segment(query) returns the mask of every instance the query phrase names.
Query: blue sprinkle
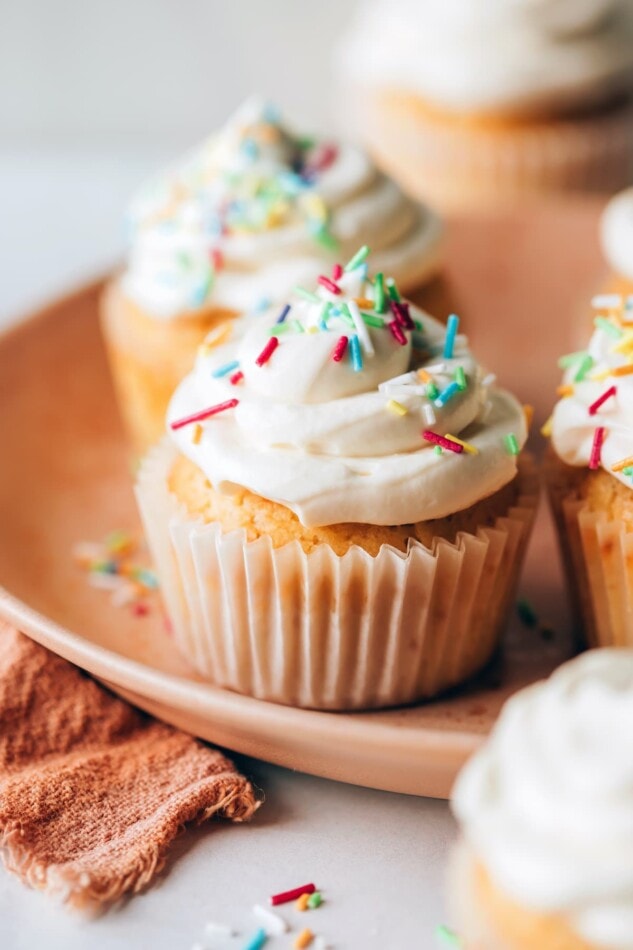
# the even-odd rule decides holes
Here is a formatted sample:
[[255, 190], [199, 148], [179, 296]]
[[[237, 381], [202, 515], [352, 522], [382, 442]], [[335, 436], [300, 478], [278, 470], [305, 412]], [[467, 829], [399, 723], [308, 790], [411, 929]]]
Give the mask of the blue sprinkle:
[[354, 372], [360, 372], [363, 368], [363, 362], [359, 339], [357, 334], [352, 334], [349, 341], [351, 359]]
[[244, 946], [243, 950], [261, 950], [268, 938], [266, 931], [261, 927]]
[[247, 138], [241, 144], [240, 149], [242, 153], [251, 159], [255, 159], [259, 154], [259, 149], [256, 143], [253, 139]]
[[460, 392], [459, 384], [455, 381], [453, 381], [441, 392], [435, 400], [435, 405], [438, 407], [442, 407], [455, 395]]
[[278, 107], [272, 103], [268, 102], [264, 105], [262, 116], [267, 123], [274, 125], [278, 124], [280, 120], [280, 113]]
[[453, 358], [454, 345], [459, 323], [459, 317], [452, 313], [448, 318], [446, 334], [443, 354], [445, 358], [449, 359]]
[[271, 302], [269, 298], [261, 298], [257, 303], [254, 308], [255, 312], [262, 312], [266, 310], [271, 306]]
[[286, 304], [280, 314], [276, 322], [278, 324], [284, 323], [291, 309], [291, 304]]
[[238, 360], [234, 360], [230, 362], [219, 367], [214, 370], [211, 374], [213, 378], [221, 378], [238, 369], [240, 364]]
[[139, 569], [135, 575], [136, 579], [148, 589], [158, 589], [159, 584], [157, 577], [154, 572], [148, 569]]

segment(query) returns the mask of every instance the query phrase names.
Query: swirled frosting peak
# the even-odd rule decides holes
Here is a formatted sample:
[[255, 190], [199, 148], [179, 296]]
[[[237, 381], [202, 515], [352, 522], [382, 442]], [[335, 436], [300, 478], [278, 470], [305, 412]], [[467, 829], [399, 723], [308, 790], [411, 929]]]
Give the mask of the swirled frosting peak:
[[391, 179], [379, 172], [365, 153], [349, 145], [302, 137], [289, 130], [272, 107], [258, 101], [248, 101], [218, 134], [208, 139], [180, 165], [146, 184], [133, 203], [129, 215], [131, 247], [123, 282], [125, 293], [156, 319], [168, 319], [212, 305], [244, 313], [264, 301], [281, 302], [296, 283], [310, 283], [340, 255], [347, 256], [363, 240], [371, 240], [380, 266], [393, 273], [408, 289], [420, 284], [437, 270], [442, 230], [439, 220], [429, 209], [410, 200]]
[[625, 950], [633, 949], [633, 758], [631, 754], [633, 729], [633, 650], [605, 649], [592, 651], [562, 666], [546, 681], [525, 689], [507, 702], [487, 744], [466, 765], [453, 789], [453, 807], [469, 846], [502, 892], [536, 911], [563, 914], [591, 946]]
[[627, 301], [616, 295], [602, 295], [594, 299], [596, 328], [591, 338], [588, 350], [570, 354], [561, 359], [560, 364], [565, 369], [560, 399], [555, 407], [551, 422], [552, 445], [559, 457], [569, 465], [604, 469], [628, 487], [633, 487], [633, 312], [627, 308]]
[[469, 506], [501, 488], [516, 474], [516, 454], [527, 438], [523, 409], [509, 393], [494, 389], [458, 331], [458, 317], [451, 316], [446, 327], [402, 299], [396, 283], [379, 272], [373, 279], [368, 276], [365, 247], [344, 268], [336, 264], [330, 275], [321, 275], [315, 289], [297, 288], [287, 305], [226, 324], [202, 347], [193, 372], [180, 384], [169, 406], [168, 421], [180, 450], [202, 469], [216, 489], [229, 492], [237, 485], [292, 509], [306, 526], [352, 522], [393, 525], [441, 517]]

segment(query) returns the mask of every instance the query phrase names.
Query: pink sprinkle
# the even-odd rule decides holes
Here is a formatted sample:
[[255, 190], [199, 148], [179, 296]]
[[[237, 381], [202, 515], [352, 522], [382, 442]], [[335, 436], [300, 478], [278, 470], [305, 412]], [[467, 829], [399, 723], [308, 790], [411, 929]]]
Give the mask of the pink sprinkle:
[[242, 371], [238, 370], [233, 374], [229, 377], [231, 385], [237, 385], [243, 379], [244, 375]]
[[589, 465], [589, 470], [595, 470], [599, 468], [601, 459], [601, 451], [605, 433], [605, 427], [597, 427], [594, 433], [593, 442], [590, 456]]
[[587, 408], [590, 415], [595, 415], [600, 407], [610, 398], [616, 395], [617, 389], [615, 385], [612, 385], [599, 397], [595, 400], [596, 401]]
[[176, 430], [195, 422], [201, 421], [226, 410], [238, 406], [239, 400], [235, 398], [231, 399], [171, 423], [169, 428]]
[[424, 430], [422, 433], [423, 438], [427, 441], [458, 454], [462, 453], [464, 449], [463, 445], [460, 444], [442, 436], [430, 430]]
[[279, 344], [279, 340], [277, 336], [272, 336], [256, 359], [256, 364], [260, 367], [267, 363]]
[[323, 171], [329, 167], [334, 162], [338, 155], [338, 149], [336, 145], [332, 144], [324, 144], [316, 154], [310, 161], [302, 174], [309, 175]]
[[332, 273], [332, 277], [334, 281], [339, 280], [343, 274], [343, 267], [339, 262], [333, 265]]
[[319, 284], [324, 287], [332, 293], [333, 293], [339, 296], [342, 292], [341, 288], [326, 276], [322, 275], [317, 279]]
[[348, 341], [348, 337], [343, 334], [338, 340], [332, 353], [332, 360], [339, 362], [341, 361], [345, 353], [347, 347]]
[[147, 605], [141, 602], [137, 602], [133, 607], [133, 611], [134, 615], [139, 616], [145, 616], [149, 614], [149, 609]]
[[269, 898], [270, 904], [274, 906], [292, 901], [304, 894], [311, 894], [315, 892], [316, 888], [313, 882], [296, 888], [291, 890], [273, 895]]
[[210, 251], [210, 257], [213, 267], [216, 272], [221, 270], [224, 265], [224, 259], [222, 253], [219, 249], [215, 248]]
[[393, 336], [397, 342], [401, 345], [406, 345], [407, 341], [406, 337], [401, 327], [397, 321], [393, 320], [388, 323], [388, 326]]
[[391, 300], [390, 305], [393, 313], [398, 324], [406, 329], [413, 330], [415, 326], [409, 314], [409, 307], [407, 303], [399, 301]]

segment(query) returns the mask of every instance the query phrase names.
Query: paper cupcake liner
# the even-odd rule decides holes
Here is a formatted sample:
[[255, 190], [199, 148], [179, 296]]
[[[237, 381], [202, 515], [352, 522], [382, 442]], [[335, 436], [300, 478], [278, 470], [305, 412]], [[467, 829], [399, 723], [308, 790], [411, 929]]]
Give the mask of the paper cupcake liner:
[[564, 565], [578, 628], [583, 630], [586, 642], [590, 647], [611, 646], [633, 646], [633, 531], [628, 531], [622, 523], [609, 518], [607, 514], [591, 511], [584, 502], [552, 485], [550, 489], [550, 499], [559, 534]]
[[376, 96], [362, 89], [356, 93], [354, 119], [360, 133], [381, 162], [407, 189], [420, 198], [431, 199], [443, 208], [475, 207], [523, 197], [528, 194], [574, 191], [612, 192], [629, 184], [633, 167], [633, 108], [629, 102], [613, 106], [589, 116], [548, 121], [486, 125], [426, 114], [424, 107], [396, 94]]
[[244, 530], [225, 532], [218, 523], [205, 524], [188, 513], [167, 488], [167, 477], [178, 451], [166, 439], [149, 454], [138, 473], [137, 496], [148, 540], [179, 648], [201, 674], [223, 687], [266, 700], [303, 707], [339, 710], [391, 706], [427, 698], [470, 677], [487, 663], [498, 643], [508, 606], [515, 591], [520, 566], [536, 508], [537, 484], [532, 470], [522, 477], [521, 496], [510, 510], [491, 527], [481, 527], [475, 535], [461, 534], [454, 545], [438, 539], [432, 551], [413, 540], [406, 555], [385, 544], [375, 557], [355, 546], [339, 557], [324, 543], [306, 555], [297, 541], [274, 549], [270, 537], [248, 542]]

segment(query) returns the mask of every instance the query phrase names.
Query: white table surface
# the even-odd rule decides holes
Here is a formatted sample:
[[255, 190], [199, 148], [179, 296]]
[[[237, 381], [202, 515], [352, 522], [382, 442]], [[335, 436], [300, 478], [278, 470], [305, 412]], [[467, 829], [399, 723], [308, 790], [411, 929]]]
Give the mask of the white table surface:
[[[0, 870], [0, 947], [4, 950], [25, 950], [41, 946], [51, 950], [102, 950], [151, 947], [155, 950], [188, 950], [196, 943], [240, 950], [257, 925], [250, 909], [255, 902], [265, 903], [269, 893], [314, 880], [323, 891], [326, 902], [319, 910], [302, 916], [291, 906], [284, 916], [297, 926], [309, 926], [341, 950], [433, 950], [435, 925], [445, 921], [444, 874], [456, 828], [445, 803], [368, 790], [293, 773], [252, 760], [240, 759], [241, 767], [266, 794], [266, 802], [248, 827], [213, 822], [198, 830], [187, 831], [176, 844], [166, 873], [153, 888], [93, 921], [79, 917]], [[0, 327], [35, 304], [110, 265], [123, 251], [121, 220], [127, 197], [139, 180], [163, 157], [155, 153], [125, 155], [87, 151], [5, 152], [0, 157]], [[210, 920], [229, 924], [239, 930], [242, 939], [203, 942], [204, 924]], [[269, 940], [266, 950], [293, 946], [289, 935]]]

